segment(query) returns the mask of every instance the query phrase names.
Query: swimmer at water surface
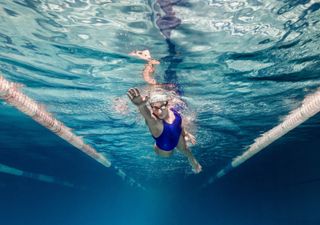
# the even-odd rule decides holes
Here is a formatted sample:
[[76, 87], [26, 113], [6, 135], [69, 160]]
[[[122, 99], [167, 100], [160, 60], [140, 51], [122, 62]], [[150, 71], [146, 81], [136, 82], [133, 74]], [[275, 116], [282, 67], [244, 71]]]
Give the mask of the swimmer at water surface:
[[[159, 88], [150, 92], [150, 96], [142, 96], [137, 88], [132, 88], [128, 90], [127, 94], [132, 103], [137, 106], [141, 114], [144, 118], [152, 136], [155, 141], [154, 149], [157, 154], [161, 156], [168, 157], [172, 155], [175, 148], [179, 150], [188, 158], [189, 162], [192, 167], [194, 172], [197, 173], [201, 172], [202, 167], [193, 155], [187, 145], [187, 142], [196, 143], [195, 137], [184, 128], [182, 121], [183, 119], [179, 112], [171, 106], [171, 100], [169, 96], [166, 92]], [[155, 70], [154, 65], [160, 63], [156, 60], [152, 59], [148, 50], [142, 51], [135, 51], [129, 54], [135, 56], [136, 56], [147, 61], [143, 74], [145, 81], [150, 84], [155, 85], [158, 83], [152, 78], [152, 74]]]

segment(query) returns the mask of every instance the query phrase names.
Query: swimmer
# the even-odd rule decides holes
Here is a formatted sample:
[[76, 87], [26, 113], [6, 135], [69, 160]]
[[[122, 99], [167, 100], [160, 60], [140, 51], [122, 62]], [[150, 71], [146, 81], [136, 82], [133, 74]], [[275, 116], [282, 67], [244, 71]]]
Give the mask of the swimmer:
[[[128, 90], [127, 94], [132, 103], [137, 106], [141, 114], [144, 118], [151, 134], [155, 141], [154, 149], [157, 154], [164, 157], [168, 157], [172, 155], [175, 148], [182, 152], [188, 159], [195, 173], [201, 173], [202, 167], [193, 155], [188, 147], [187, 142], [194, 144], [196, 143], [195, 137], [185, 129], [182, 122], [183, 118], [171, 105], [171, 100], [167, 93], [159, 89], [152, 91], [149, 96], [142, 96], [137, 88], [132, 88]], [[154, 65], [159, 63], [159, 61], [152, 59], [148, 50], [136, 51], [129, 54], [148, 61], [143, 73], [146, 82], [150, 84], [158, 84], [152, 77], [152, 74], [155, 70]]]

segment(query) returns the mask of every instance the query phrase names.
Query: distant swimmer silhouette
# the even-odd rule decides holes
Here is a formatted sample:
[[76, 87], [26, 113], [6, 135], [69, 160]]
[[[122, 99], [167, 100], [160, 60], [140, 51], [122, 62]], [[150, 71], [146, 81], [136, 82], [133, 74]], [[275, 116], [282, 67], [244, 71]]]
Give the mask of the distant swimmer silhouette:
[[152, 59], [149, 50], [135, 51], [129, 54], [138, 57], [147, 61], [148, 62], [145, 67], [143, 73], [144, 80], [149, 84], [155, 85], [155, 89], [151, 91], [148, 96], [142, 96], [137, 88], [130, 88], [127, 93], [128, 97], [135, 106], [137, 106], [141, 114], [144, 118], [152, 136], [155, 141], [154, 149], [156, 153], [161, 156], [168, 157], [172, 155], [175, 148], [182, 152], [188, 159], [195, 173], [201, 173], [202, 167], [193, 155], [187, 145], [187, 141], [195, 145], [196, 139], [191, 133], [187, 132], [183, 124], [183, 119], [180, 113], [173, 107], [171, 99], [164, 89], [160, 89], [157, 82], [151, 77], [155, 70], [154, 65], [159, 64], [159, 61]]

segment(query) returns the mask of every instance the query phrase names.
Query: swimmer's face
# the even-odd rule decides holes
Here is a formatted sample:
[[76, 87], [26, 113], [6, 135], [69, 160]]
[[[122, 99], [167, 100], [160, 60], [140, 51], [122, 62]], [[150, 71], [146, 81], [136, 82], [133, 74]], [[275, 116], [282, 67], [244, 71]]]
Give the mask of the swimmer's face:
[[164, 102], [157, 102], [150, 104], [152, 110], [155, 115], [160, 119], [165, 119], [168, 114], [168, 102], [166, 101]]

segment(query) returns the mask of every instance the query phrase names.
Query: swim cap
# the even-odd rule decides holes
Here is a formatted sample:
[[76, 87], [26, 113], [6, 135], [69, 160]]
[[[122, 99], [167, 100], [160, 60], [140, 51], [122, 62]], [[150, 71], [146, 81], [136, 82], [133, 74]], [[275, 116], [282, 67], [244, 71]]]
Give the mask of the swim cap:
[[162, 102], [167, 101], [169, 100], [169, 96], [166, 93], [162, 92], [152, 92], [154, 93], [150, 93], [149, 98], [149, 103]]

